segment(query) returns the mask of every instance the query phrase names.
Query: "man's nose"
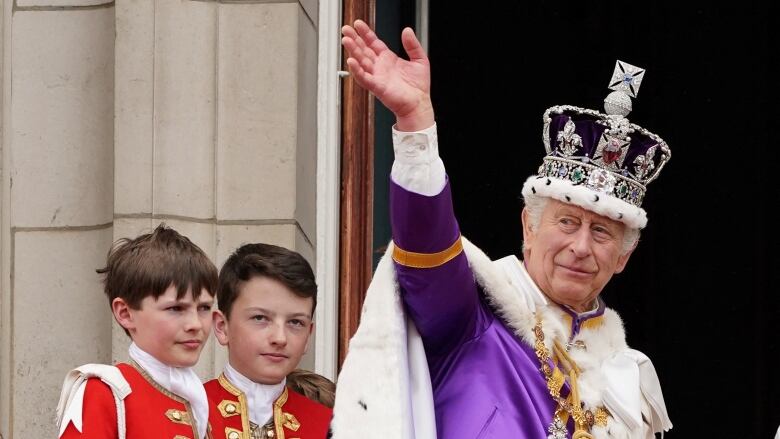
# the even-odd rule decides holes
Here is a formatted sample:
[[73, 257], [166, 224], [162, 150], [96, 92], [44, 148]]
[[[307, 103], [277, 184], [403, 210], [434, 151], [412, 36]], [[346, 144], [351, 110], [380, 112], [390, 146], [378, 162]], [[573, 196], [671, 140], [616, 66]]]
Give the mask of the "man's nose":
[[285, 329], [284, 324], [277, 324], [272, 325], [270, 337], [270, 342], [275, 345], [282, 346], [286, 346], [286, 341], [287, 335]]
[[203, 327], [203, 323], [200, 318], [198, 314], [197, 310], [191, 310], [186, 313], [185, 331], [200, 331]]
[[583, 258], [588, 257], [591, 253], [592, 236], [589, 227], [582, 226], [576, 233], [573, 238], [574, 239], [570, 247], [572, 251], [577, 258]]

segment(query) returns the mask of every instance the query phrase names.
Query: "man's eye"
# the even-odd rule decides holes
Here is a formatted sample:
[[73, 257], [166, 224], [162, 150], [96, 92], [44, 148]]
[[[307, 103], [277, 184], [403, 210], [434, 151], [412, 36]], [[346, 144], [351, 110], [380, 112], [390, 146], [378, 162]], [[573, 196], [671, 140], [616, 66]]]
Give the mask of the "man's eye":
[[578, 225], [577, 221], [571, 218], [565, 217], [566, 218], [561, 218], [559, 221], [560, 226], [565, 230], [571, 230], [575, 229]]
[[179, 305], [175, 305], [168, 307], [167, 310], [177, 312], [179, 312], [183, 310], [183, 307]]
[[301, 327], [305, 326], [305, 322], [301, 321], [303, 320], [295, 319], [294, 319], [289, 321], [290, 324], [297, 327]]
[[202, 311], [210, 311], [211, 309], [211, 305], [202, 305], [198, 308]]
[[266, 316], [264, 315], [254, 315], [250, 318], [253, 320], [258, 321], [266, 321], [268, 320]]

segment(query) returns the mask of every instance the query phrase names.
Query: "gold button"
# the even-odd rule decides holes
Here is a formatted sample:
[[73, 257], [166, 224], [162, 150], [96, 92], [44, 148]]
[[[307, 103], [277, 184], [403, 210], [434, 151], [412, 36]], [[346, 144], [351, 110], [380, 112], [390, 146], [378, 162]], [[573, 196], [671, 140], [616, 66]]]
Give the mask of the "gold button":
[[238, 439], [239, 437], [239, 433], [235, 431], [231, 431], [228, 435], [228, 439]]
[[180, 412], [176, 411], [175, 410], [172, 414], [173, 419], [177, 421], [180, 421], [182, 418], [182, 416]]
[[227, 404], [225, 407], [225, 411], [230, 414], [235, 413], [236, 409], [236, 406], [233, 404]]
[[273, 438], [274, 436], [274, 431], [272, 430], [268, 430], [267, 433], [266, 433], [269, 438]]

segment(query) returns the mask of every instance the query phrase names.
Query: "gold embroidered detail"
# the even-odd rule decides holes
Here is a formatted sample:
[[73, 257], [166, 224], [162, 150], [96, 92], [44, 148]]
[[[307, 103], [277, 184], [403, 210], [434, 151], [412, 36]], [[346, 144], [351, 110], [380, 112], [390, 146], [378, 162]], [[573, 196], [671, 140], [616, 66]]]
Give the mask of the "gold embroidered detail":
[[252, 429], [252, 439], [270, 439], [275, 437], [275, 433], [274, 428], [273, 419], [272, 419], [262, 427], [250, 422]]
[[548, 391], [558, 393], [562, 387], [565, 381], [565, 378], [563, 374], [560, 369], [556, 367], [552, 371], [551, 375], [547, 378]]
[[603, 407], [598, 407], [594, 415], [594, 425], [599, 426], [606, 426], [608, 422], [609, 413], [607, 409]]
[[218, 381], [223, 388], [238, 399], [238, 403], [236, 408], [238, 413], [241, 415], [242, 430], [248, 434], [250, 433], [249, 417], [247, 411], [248, 406], [246, 396], [243, 392], [232, 384], [223, 373], [218, 377]]
[[232, 384], [223, 373], [218, 377], [218, 381], [226, 391], [237, 397], [238, 397], [244, 393]]
[[189, 437], [181, 435], [177, 435], [172, 439], [190, 439]]
[[604, 322], [603, 314], [599, 316], [595, 317], [585, 320], [581, 325], [581, 329], [590, 329], [595, 330], [602, 326]]
[[438, 253], [419, 253], [407, 251], [402, 249], [394, 244], [393, 255], [393, 260], [399, 264], [404, 266], [416, 268], [434, 268], [442, 265], [448, 262], [460, 254], [463, 250], [461, 237], [459, 236], [455, 242], [448, 248]]
[[[193, 431], [193, 437], [197, 438], [199, 435], [196, 424], [189, 401], [169, 391], [156, 382], [147, 371], [136, 362], [131, 359], [129, 363], [133, 368], [137, 370], [148, 383], [158, 391], [171, 399], [184, 405], [188, 416], [189, 424]], [[185, 436], [180, 437], [184, 439], [190, 439]]]
[[[553, 352], [556, 359], [550, 358], [550, 353], [544, 342], [544, 335], [541, 321], [537, 316], [537, 322], [533, 330], [535, 337], [534, 349], [540, 364], [540, 368], [547, 382], [547, 387], [551, 397], [557, 404], [552, 423], [547, 430], [553, 438], [565, 437], [565, 424], [569, 416], [574, 420], [575, 428], [572, 438], [584, 439], [591, 438], [590, 430], [595, 425], [606, 425], [607, 410], [599, 406], [595, 414], [589, 410], [585, 410], [580, 402], [577, 379], [581, 372], [577, 365], [569, 355], [566, 350], [556, 339], [553, 343]], [[571, 391], [567, 398], [561, 397], [560, 391], [566, 379], [566, 372], [568, 374]]]
[[242, 432], [238, 430], [233, 428], [227, 427], [225, 429], [225, 434], [227, 439], [241, 439], [242, 437]]
[[297, 431], [300, 427], [300, 423], [295, 416], [289, 413], [285, 412], [283, 413], [283, 417], [285, 420], [283, 426], [293, 431]]
[[286, 419], [283, 414], [282, 409], [288, 398], [288, 389], [285, 387], [281, 395], [277, 399], [274, 403], [273, 412], [273, 421], [275, 429], [277, 439], [285, 439], [285, 436], [283, 428], [285, 420]]
[[229, 400], [223, 400], [217, 405], [218, 409], [224, 418], [240, 415], [241, 413], [239, 403]]
[[174, 423], [187, 425], [191, 425], [190, 418], [189, 414], [176, 409], [170, 409], [165, 412], [165, 416]]

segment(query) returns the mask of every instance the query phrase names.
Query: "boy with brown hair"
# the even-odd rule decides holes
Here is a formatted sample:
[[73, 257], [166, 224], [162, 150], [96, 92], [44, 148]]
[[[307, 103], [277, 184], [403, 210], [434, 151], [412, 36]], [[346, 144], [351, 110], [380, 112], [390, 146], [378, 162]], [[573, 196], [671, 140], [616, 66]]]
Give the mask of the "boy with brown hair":
[[317, 288], [311, 267], [300, 254], [281, 247], [267, 244], [246, 244], [236, 250], [226, 261], [220, 272], [217, 294], [218, 309], [213, 312], [215, 333], [219, 343], [228, 347], [228, 360], [223, 374], [205, 385], [213, 411], [221, 413], [224, 431], [214, 431], [215, 437], [230, 439], [282, 438], [321, 439], [327, 436], [331, 413], [331, 409], [293, 390], [287, 377], [297, 366], [306, 349], [314, 326], [313, 316], [316, 305]]
[[132, 239], [119, 239], [110, 249], [105, 267], [96, 271], [104, 276], [104, 288], [114, 317], [132, 340], [129, 350], [130, 363], [120, 363], [115, 366], [88, 364], [73, 370], [66, 378], [58, 409], [58, 423], [60, 439], [92, 438], [145, 439], [156, 437], [210, 438], [208, 400], [201, 382], [191, 367], [197, 363], [202, 348], [209, 336], [211, 327], [211, 310], [217, 285], [217, 269], [200, 248], [174, 230], [161, 224], [151, 233]]

